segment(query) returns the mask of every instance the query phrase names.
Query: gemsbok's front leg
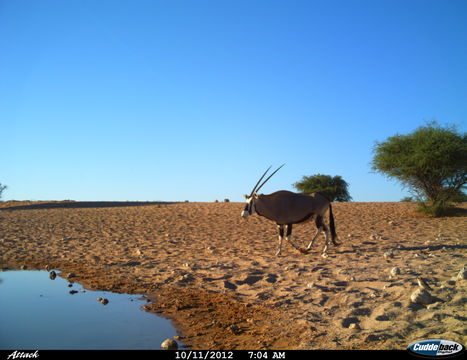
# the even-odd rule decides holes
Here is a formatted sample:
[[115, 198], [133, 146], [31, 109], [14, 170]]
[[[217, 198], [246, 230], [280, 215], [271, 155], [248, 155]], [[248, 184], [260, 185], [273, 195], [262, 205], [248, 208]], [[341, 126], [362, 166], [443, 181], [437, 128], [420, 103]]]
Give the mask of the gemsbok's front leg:
[[277, 225], [279, 232], [279, 241], [278, 250], [276, 254], [276, 256], [277, 256], [281, 255], [282, 247], [283, 238], [284, 234], [284, 226], [279, 224]]

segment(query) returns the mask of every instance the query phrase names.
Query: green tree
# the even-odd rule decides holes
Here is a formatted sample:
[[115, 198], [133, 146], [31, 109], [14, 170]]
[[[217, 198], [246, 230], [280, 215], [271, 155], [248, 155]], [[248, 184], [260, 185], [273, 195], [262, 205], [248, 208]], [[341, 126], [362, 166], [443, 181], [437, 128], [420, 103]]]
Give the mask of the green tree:
[[372, 169], [390, 178], [394, 178], [411, 191], [420, 200], [426, 202], [421, 205], [421, 209], [436, 216], [442, 215], [451, 201], [461, 193], [467, 182], [467, 134], [458, 132], [455, 127], [441, 127], [437, 122], [432, 122], [418, 128], [413, 132], [407, 135], [397, 135], [390, 137], [385, 141], [377, 143], [373, 149], [374, 155], [372, 162]]
[[302, 180], [298, 182], [293, 184], [293, 185], [299, 192], [303, 193], [307, 193], [318, 192], [323, 194], [328, 197], [332, 201], [337, 201], [341, 202], [346, 201], [351, 201], [351, 197], [348, 191], [348, 183], [343, 180], [341, 176], [333, 176], [327, 175], [318, 174], [310, 176], [303, 176]]

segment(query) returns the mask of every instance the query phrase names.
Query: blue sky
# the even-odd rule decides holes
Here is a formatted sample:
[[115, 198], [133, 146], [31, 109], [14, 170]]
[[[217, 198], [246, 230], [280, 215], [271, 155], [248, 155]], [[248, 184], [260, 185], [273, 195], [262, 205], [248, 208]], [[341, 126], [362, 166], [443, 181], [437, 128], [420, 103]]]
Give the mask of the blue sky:
[[0, 0], [0, 88], [1, 160], [0, 183], [8, 185], [2, 199], [63, 200], [139, 200], [208, 201], [228, 199], [241, 202], [267, 166], [286, 164], [261, 190], [266, 193], [281, 189], [293, 190], [292, 184], [303, 176], [316, 174], [341, 175], [350, 185], [350, 193], [355, 201], [397, 201], [407, 194], [398, 184], [370, 171], [374, 143], [397, 133], [407, 133], [435, 118], [440, 124], [457, 124], [463, 132], [466, 128], [467, 102], [467, 2], [462, 0], [350, 0], [342, 1], [212, 0], [184, 1]]

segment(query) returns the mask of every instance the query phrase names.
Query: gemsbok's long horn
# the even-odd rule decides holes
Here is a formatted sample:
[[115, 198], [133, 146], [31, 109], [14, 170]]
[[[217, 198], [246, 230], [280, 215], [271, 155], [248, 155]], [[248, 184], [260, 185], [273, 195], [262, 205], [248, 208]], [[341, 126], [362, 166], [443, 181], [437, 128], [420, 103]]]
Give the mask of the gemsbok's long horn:
[[261, 181], [272, 166], [272, 164], [264, 173], [258, 181], [251, 192], [249, 197], [251, 197], [254, 193], [256, 189], [256, 188]]
[[283, 164], [270, 175], [259, 187], [255, 190], [256, 192], [259, 191], [264, 184], [279, 170], [285, 165], [285, 163]]

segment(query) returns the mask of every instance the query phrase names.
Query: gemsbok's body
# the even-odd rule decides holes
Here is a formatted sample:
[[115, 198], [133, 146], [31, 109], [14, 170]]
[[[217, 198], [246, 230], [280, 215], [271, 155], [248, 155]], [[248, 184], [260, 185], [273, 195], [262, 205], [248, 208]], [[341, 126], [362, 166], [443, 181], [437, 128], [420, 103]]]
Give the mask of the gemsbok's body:
[[[304, 253], [308, 252], [313, 246], [316, 239], [322, 230], [325, 238], [325, 243], [322, 256], [327, 257], [327, 250], [329, 242], [329, 230], [324, 221], [324, 216], [329, 209], [329, 223], [331, 239], [335, 246], [341, 245], [337, 241], [337, 237], [331, 203], [325, 196], [319, 193], [301, 194], [283, 190], [267, 195], [258, 195], [257, 192], [283, 165], [272, 174], [257, 188], [258, 185], [269, 169], [265, 172], [253, 189], [250, 195], [245, 195], [247, 202], [245, 207], [242, 213], [242, 217], [245, 218], [255, 213], [275, 222], [279, 231], [279, 248], [276, 255], [280, 255], [282, 250], [282, 245], [284, 234], [284, 229], [286, 229], [286, 238], [294, 248]], [[312, 240], [308, 245], [306, 250], [302, 250], [291, 241], [292, 225], [314, 220], [317, 230]]]

